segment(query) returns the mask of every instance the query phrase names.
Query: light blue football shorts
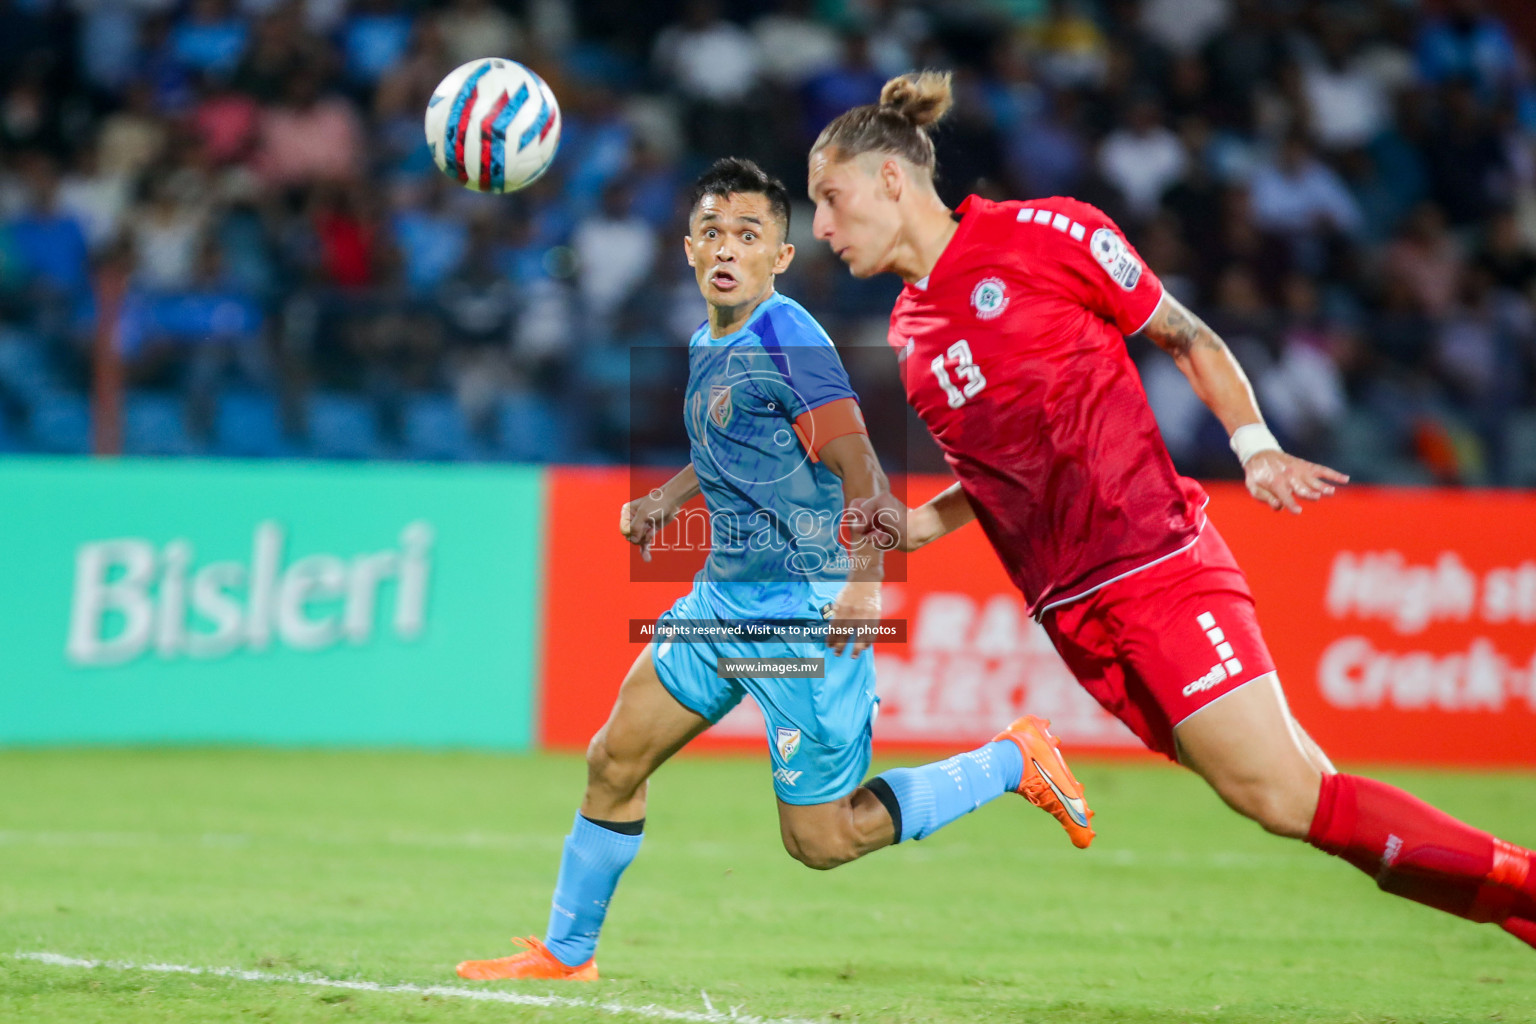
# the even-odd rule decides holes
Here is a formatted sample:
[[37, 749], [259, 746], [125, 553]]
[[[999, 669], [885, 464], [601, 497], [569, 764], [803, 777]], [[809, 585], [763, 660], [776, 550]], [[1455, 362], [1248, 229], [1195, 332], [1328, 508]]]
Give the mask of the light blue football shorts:
[[[663, 639], [652, 642], [652, 659], [661, 682], [682, 705], [715, 723], [750, 693], [764, 714], [776, 795], [786, 804], [811, 805], [835, 801], [859, 787], [871, 761], [872, 723], [878, 707], [872, 648], [852, 657], [846, 650], [841, 656], [817, 643], [795, 643], [777, 639], [745, 641], [731, 639], [684, 641]], [[824, 678], [718, 678], [717, 661], [722, 658], [822, 658], [825, 665]], [[659, 618], [659, 623], [671, 619], [719, 621], [706, 597], [695, 587]], [[821, 609], [808, 604], [801, 619], [820, 620]]]

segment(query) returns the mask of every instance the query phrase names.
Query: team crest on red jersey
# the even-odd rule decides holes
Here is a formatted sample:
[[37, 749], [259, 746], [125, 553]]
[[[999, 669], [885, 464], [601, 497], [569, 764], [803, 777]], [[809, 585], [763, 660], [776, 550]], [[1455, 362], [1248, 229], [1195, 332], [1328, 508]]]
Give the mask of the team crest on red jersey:
[[972, 291], [971, 301], [977, 317], [984, 320], [989, 320], [1001, 314], [1008, 304], [1008, 298], [1004, 282], [998, 277], [989, 277], [980, 281]]

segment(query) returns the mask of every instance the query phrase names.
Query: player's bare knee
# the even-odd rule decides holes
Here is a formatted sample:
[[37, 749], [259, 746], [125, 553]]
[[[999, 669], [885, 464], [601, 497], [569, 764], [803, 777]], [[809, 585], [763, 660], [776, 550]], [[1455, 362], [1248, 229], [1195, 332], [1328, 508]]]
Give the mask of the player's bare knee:
[[783, 837], [785, 847], [790, 856], [802, 864], [814, 870], [825, 871], [839, 866], [857, 858], [858, 854], [851, 842], [841, 837], [824, 835], [802, 836], [786, 833]]
[[607, 770], [612, 760], [607, 746], [605, 731], [599, 731], [590, 741], [586, 751], [586, 760], [589, 783], [602, 777]]
[[816, 871], [828, 871], [854, 859], [850, 853], [815, 846], [793, 849], [790, 854], [803, 865]]
[[1307, 835], [1311, 819], [1297, 813], [1294, 801], [1281, 798], [1270, 798], [1263, 803], [1259, 815], [1254, 818], [1267, 832], [1282, 837], [1300, 839]]
[[646, 782], [645, 765], [616, 757], [607, 745], [605, 733], [601, 731], [592, 739], [587, 751], [588, 788], [598, 792], [613, 800], [623, 801], [632, 798]]
[[1308, 832], [1315, 807], [1315, 792], [1309, 795], [1296, 785], [1265, 779], [1250, 779], [1220, 787], [1219, 791], [1228, 804], [1272, 834], [1290, 838], [1304, 838]]

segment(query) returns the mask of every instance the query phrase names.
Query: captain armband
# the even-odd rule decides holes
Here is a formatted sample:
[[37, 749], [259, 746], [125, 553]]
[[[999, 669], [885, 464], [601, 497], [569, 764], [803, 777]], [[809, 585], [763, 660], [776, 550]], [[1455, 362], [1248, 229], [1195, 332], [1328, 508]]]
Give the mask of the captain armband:
[[796, 416], [793, 426], [796, 435], [807, 452], [812, 462], [820, 462], [819, 451], [824, 445], [838, 437], [853, 433], [867, 434], [867, 429], [857, 399], [849, 397], [833, 400]]

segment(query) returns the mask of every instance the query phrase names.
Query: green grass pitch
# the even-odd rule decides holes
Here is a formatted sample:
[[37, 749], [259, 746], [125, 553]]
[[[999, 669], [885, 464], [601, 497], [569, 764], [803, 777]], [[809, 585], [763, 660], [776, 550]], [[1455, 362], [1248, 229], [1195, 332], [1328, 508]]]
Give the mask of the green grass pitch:
[[[292, 975], [472, 989], [451, 974], [458, 959], [509, 953], [509, 935], [542, 933], [560, 848], [582, 786], [583, 766], [572, 756], [190, 750], [186, 751], [0, 751], [0, 1021], [134, 1024], [171, 1021], [580, 1021], [705, 1020], [739, 1015], [821, 1021], [1261, 1022], [1536, 1021], [1536, 953], [1491, 926], [1475, 926], [1381, 894], [1355, 870], [1300, 845], [1271, 838], [1226, 810], [1189, 774], [1154, 764], [1078, 766], [1098, 816], [1095, 848], [1076, 852], [1052, 820], [1011, 795], [932, 837], [823, 874], [796, 865], [780, 848], [766, 758], [681, 758], [653, 781], [646, 844], [618, 890], [599, 957], [601, 985], [480, 986], [585, 1001], [538, 1006], [478, 1002], [448, 993], [363, 991], [268, 979]], [[1383, 776], [1517, 843], [1536, 844], [1536, 775], [1389, 772]], [[14, 955], [40, 952], [98, 960], [249, 969], [269, 980], [48, 964]]]

